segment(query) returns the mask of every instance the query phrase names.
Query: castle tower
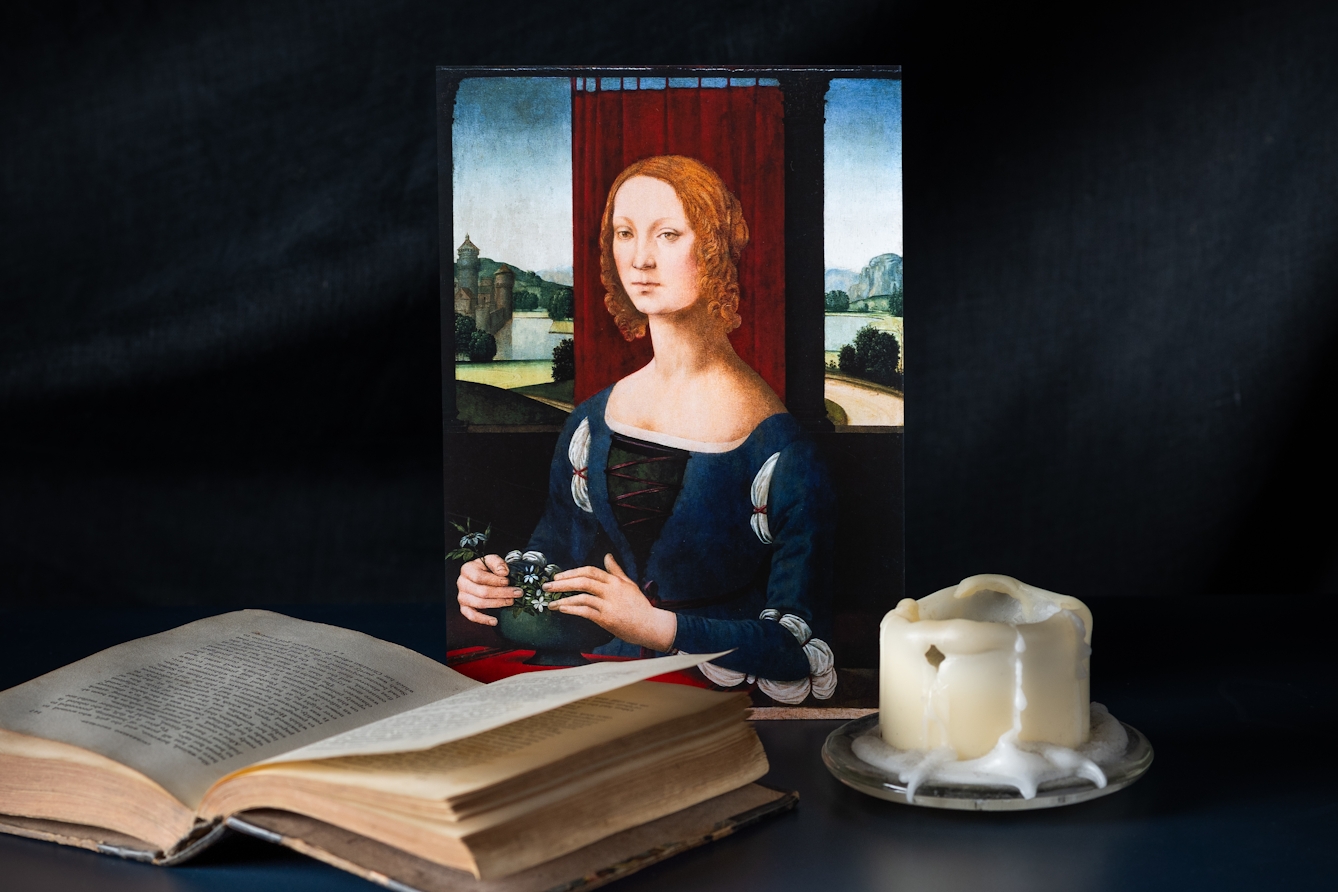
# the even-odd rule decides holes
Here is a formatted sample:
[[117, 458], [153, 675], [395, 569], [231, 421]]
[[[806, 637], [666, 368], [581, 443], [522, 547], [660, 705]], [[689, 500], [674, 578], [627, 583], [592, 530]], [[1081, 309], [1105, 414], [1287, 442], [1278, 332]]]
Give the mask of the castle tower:
[[456, 277], [458, 285], [474, 295], [478, 295], [480, 263], [480, 252], [467, 235], [458, 249], [458, 258], [456, 264]]
[[501, 264], [495, 272], [494, 277], [493, 291], [495, 308], [503, 313], [506, 318], [511, 317], [513, 310], [513, 293], [515, 278], [514, 272], [505, 264]]

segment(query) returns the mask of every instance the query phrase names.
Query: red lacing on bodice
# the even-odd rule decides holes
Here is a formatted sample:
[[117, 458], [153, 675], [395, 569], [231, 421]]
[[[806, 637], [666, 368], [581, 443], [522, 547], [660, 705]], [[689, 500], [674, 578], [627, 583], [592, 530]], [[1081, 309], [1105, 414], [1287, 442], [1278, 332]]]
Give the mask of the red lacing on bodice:
[[681, 485], [663, 483], [651, 480], [645, 480], [632, 473], [626, 473], [626, 470], [644, 464], [675, 460], [677, 456], [666, 455], [662, 456], [648, 456], [610, 465], [607, 469], [607, 476], [631, 481], [642, 484], [641, 488], [633, 490], [611, 497], [610, 502], [617, 508], [639, 512], [645, 515], [626, 520], [619, 518], [619, 526], [623, 528], [659, 518], [667, 518], [673, 510], [662, 510], [650, 505], [637, 504], [634, 500], [646, 495], [657, 494], [663, 492], [681, 490]]

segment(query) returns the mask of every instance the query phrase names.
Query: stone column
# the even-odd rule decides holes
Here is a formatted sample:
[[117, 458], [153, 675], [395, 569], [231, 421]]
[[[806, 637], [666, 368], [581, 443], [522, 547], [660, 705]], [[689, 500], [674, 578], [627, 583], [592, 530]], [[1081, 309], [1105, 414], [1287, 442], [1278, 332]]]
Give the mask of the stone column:
[[436, 73], [438, 188], [439, 298], [440, 302], [442, 411], [443, 429], [446, 433], [463, 431], [465, 426], [458, 417], [454, 362], [457, 348], [454, 342], [454, 273], [455, 257], [453, 223], [453, 182], [452, 178], [454, 105], [460, 81], [459, 73], [439, 68]]
[[825, 97], [831, 77], [826, 72], [792, 72], [779, 78], [785, 102], [785, 164], [786, 400], [789, 411], [806, 430], [833, 431], [824, 405], [824, 291], [825, 269], [824, 244], [824, 149]]

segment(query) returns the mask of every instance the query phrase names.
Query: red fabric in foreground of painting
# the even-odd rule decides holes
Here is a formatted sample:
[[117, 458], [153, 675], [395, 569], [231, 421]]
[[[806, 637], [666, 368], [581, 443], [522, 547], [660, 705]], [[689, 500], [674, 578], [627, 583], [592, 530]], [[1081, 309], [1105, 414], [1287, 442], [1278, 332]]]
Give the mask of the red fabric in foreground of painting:
[[[526, 665], [525, 661], [534, 655], [534, 650], [501, 650], [485, 647], [471, 647], [448, 652], [447, 665], [475, 681], [489, 683], [521, 673], [549, 670], [560, 667]], [[699, 672], [677, 671], [653, 677], [648, 680], [707, 688], [713, 687]], [[631, 658], [586, 654], [591, 662], [623, 661]]]
[[783, 401], [785, 397], [784, 259], [784, 157], [783, 98], [779, 87], [678, 88], [595, 91], [576, 90], [573, 79], [573, 228], [576, 365], [575, 398], [577, 404], [644, 365], [651, 358], [649, 335], [629, 344], [621, 335], [604, 305], [605, 291], [600, 281], [599, 228], [609, 189], [619, 173], [637, 159], [673, 153], [697, 158], [714, 169], [740, 201], [751, 236], [739, 263], [741, 327], [730, 335], [736, 352], [765, 379]]

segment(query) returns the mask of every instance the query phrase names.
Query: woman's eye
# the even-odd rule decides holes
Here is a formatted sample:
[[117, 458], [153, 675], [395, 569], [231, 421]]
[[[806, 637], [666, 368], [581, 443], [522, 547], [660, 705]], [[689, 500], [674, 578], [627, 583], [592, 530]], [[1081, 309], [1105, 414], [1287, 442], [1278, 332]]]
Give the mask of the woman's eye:
[[670, 242], [676, 241], [679, 237], [679, 233], [672, 231], [666, 231], [661, 233], [661, 237]]
[[620, 229], [615, 231], [615, 236], [619, 239], [628, 239], [632, 237], [630, 230], [624, 229]]

